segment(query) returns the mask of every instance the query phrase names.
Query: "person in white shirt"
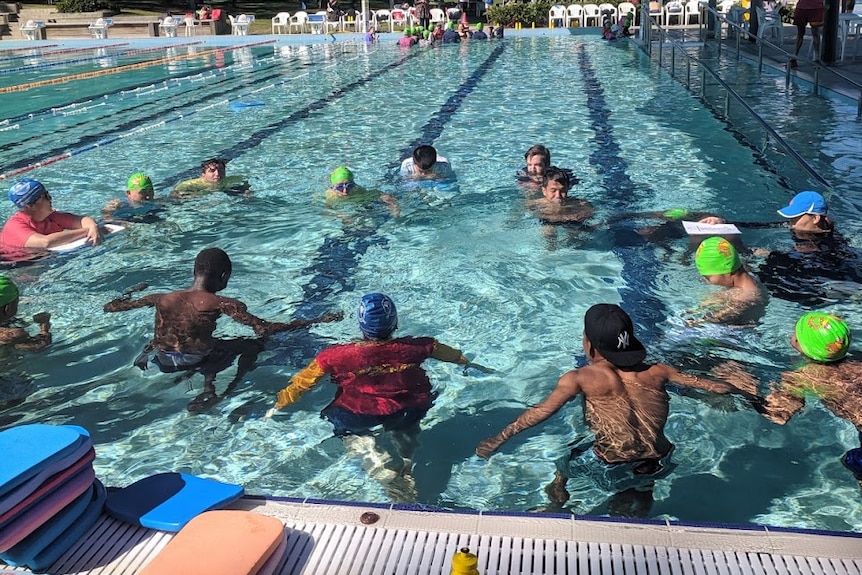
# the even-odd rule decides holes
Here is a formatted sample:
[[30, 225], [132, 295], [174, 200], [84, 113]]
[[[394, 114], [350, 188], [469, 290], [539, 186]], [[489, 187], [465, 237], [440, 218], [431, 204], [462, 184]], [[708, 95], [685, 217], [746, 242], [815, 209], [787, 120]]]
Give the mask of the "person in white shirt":
[[400, 175], [405, 177], [416, 178], [451, 179], [455, 177], [450, 162], [444, 157], [438, 155], [436, 149], [429, 145], [422, 145], [414, 149], [412, 156], [403, 160], [400, 170]]

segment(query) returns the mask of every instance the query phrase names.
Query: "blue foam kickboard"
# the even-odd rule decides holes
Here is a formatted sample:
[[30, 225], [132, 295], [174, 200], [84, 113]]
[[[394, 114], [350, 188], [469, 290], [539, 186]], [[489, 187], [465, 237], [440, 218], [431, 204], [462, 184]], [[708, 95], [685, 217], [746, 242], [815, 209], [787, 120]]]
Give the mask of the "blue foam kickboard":
[[93, 498], [95, 488], [91, 485], [88, 489], [20, 542], [4, 553], [0, 554], [0, 558], [9, 565], [14, 566], [26, 565], [40, 552], [42, 551], [75, 522], [85, 511]]
[[75, 450], [84, 441], [89, 441], [89, 435], [80, 427], [67, 425], [59, 426], [40, 424], [31, 424], [14, 427], [0, 432], [0, 451], [3, 455], [3, 464], [0, 468], [0, 497], [52, 464]]
[[221, 508], [242, 496], [245, 489], [239, 485], [224, 483], [183, 473], [164, 473], [147, 477], [121, 490], [110, 494], [106, 502], [105, 509], [112, 516], [123, 521], [148, 528], [171, 532], [179, 531], [187, 522], [204, 511]]
[[47, 547], [28, 562], [28, 567], [35, 571], [40, 572], [44, 571], [74, 545], [79, 542], [86, 533], [96, 522], [101, 515], [106, 498], [106, 491], [104, 486], [96, 479], [93, 485], [94, 490], [93, 497], [88, 506], [80, 517], [66, 530], [55, 539]]

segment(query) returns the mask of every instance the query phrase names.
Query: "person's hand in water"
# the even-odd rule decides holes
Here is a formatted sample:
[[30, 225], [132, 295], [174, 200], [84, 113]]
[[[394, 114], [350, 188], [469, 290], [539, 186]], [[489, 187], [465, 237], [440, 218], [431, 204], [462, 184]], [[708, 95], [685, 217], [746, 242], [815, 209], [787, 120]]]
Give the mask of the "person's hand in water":
[[493, 369], [473, 362], [469, 362], [464, 365], [463, 371], [463, 375], [468, 375], [468, 369], [472, 368], [486, 374], [495, 373], [497, 372]]

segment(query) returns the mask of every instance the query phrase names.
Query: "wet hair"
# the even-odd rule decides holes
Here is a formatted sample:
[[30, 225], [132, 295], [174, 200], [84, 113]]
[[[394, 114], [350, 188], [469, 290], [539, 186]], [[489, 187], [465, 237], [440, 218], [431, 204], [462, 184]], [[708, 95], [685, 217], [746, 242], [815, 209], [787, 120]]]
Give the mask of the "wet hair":
[[555, 181], [563, 185], [568, 190], [571, 186], [571, 181], [566, 171], [555, 166], [550, 166], [545, 172], [542, 183], [543, 188], [551, 181]]
[[437, 153], [434, 147], [427, 145], [421, 145], [415, 149], [412, 156], [414, 161], [414, 164], [423, 170], [427, 170], [433, 167], [437, 160]]
[[526, 162], [531, 157], [537, 155], [544, 157], [544, 164], [547, 168], [551, 163], [551, 154], [548, 148], [543, 145], [532, 145], [527, 151], [524, 156]]
[[222, 288], [216, 286], [215, 284], [223, 283], [232, 271], [232, 263], [227, 253], [219, 248], [208, 248], [200, 251], [195, 260], [194, 269], [195, 278], [200, 277], [204, 278], [206, 287], [212, 291], [217, 291]]
[[201, 164], [201, 169], [204, 170], [208, 167], [214, 165], [223, 168], [226, 166], [227, 160], [222, 158], [209, 158], [211, 159], [204, 160]]

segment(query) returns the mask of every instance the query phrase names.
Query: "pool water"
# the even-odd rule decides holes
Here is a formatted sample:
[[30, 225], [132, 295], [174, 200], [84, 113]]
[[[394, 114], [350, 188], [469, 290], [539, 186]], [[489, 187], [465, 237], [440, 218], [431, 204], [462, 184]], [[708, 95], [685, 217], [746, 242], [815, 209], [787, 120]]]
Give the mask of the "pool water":
[[[162, 196], [183, 179], [197, 176], [202, 158], [229, 157], [228, 175], [247, 175], [253, 189], [250, 198], [216, 194], [168, 205], [164, 221], [134, 226], [99, 246], [7, 271], [22, 289], [21, 318], [43, 310], [53, 312], [54, 343], [46, 354], [3, 352], [4, 371], [20, 380], [7, 388], [11, 406], [0, 412], [0, 426], [33, 422], [76, 423], [94, 434], [97, 473], [107, 485], [124, 485], [154, 472], [183, 471], [243, 484], [248, 493], [377, 502], [389, 501], [385, 491], [343, 447], [319, 412], [332, 400], [334, 388], [325, 381], [271, 421], [260, 418], [280, 388], [324, 346], [358, 337], [354, 308], [363, 292], [383, 291], [398, 303], [400, 335], [431, 335], [497, 371], [488, 375], [432, 360], [424, 364], [440, 396], [425, 419], [414, 461], [419, 503], [457, 509], [532, 510], [545, 505], [544, 487], [569, 443], [587, 434], [580, 404], [572, 403], [542, 425], [513, 438], [487, 462], [473, 455], [474, 447], [547, 395], [563, 372], [585, 362], [581, 348], [582, 314], [595, 302], [619, 303], [631, 313], [652, 360], [705, 368], [727, 359], [747, 362], [767, 381], [800, 360], [786, 341], [801, 307], [773, 298], [759, 326], [748, 330], [684, 329], [683, 315], [712, 290], [698, 279], [686, 238], [646, 244], [633, 230], [640, 222], [625, 217], [590, 230], [555, 230], [551, 238], [528, 210], [514, 176], [528, 147], [540, 142], [552, 149], [554, 164], [571, 168], [581, 181], [570, 193], [594, 203], [596, 225], [629, 213], [685, 207], [716, 212], [733, 221], [769, 221], [794, 192], [812, 186], [802, 171], [771, 149], [760, 149], [744, 120], [729, 128], [632, 45], [614, 47], [588, 36], [520, 37], [424, 51], [350, 42], [311, 46], [263, 46], [218, 50], [175, 46], [173, 54], [204, 53], [192, 58], [0, 96], [0, 165], [3, 173], [39, 178], [51, 190], [56, 208], [92, 215], [121, 192], [129, 173], [149, 173]], [[813, 401], [786, 426], [775, 426], [737, 399], [673, 395], [667, 433], [676, 446], [674, 472], [656, 486], [650, 517], [856, 531], [862, 529], [860, 489], [838, 458], [857, 442], [854, 427]], [[106, 314], [101, 307], [134, 283], [147, 282], [150, 294], [189, 286], [194, 255], [211, 245], [228, 251], [235, 269], [224, 295], [244, 300], [253, 314], [278, 322], [343, 309], [346, 320], [270, 338], [257, 366], [235, 392], [203, 415], [189, 415], [185, 405], [202, 390], [200, 376], [175, 384], [173, 376], [134, 368], [131, 362], [152, 335], [152, 309]], [[859, 150], [848, 147], [854, 105], [815, 99], [801, 92], [778, 95], [768, 80], [757, 80], [749, 95], [834, 185], [829, 210], [850, 242], [860, 246], [859, 192], [849, 183], [862, 165]], [[321, 205], [329, 174], [338, 164], [351, 166], [359, 183], [397, 196], [401, 215], [393, 218], [383, 206], [335, 212]], [[399, 161], [420, 143], [432, 144], [453, 163], [458, 185], [416, 189], [397, 178]], [[606, 514], [609, 493], [586, 479], [571, 482], [570, 511], [581, 514]], [[746, 245], [787, 249], [787, 229], [746, 230]], [[0, 87], [39, 80], [41, 70], [0, 74]], [[846, 296], [830, 303], [827, 309], [853, 319], [862, 305]], [[50, 67], [63, 76], [99, 69], [96, 61]], [[218, 332], [226, 336], [252, 335], [248, 329], [224, 319]], [[220, 392], [234, 373], [232, 367], [215, 380]], [[233, 111], [230, 102], [264, 104]]]

